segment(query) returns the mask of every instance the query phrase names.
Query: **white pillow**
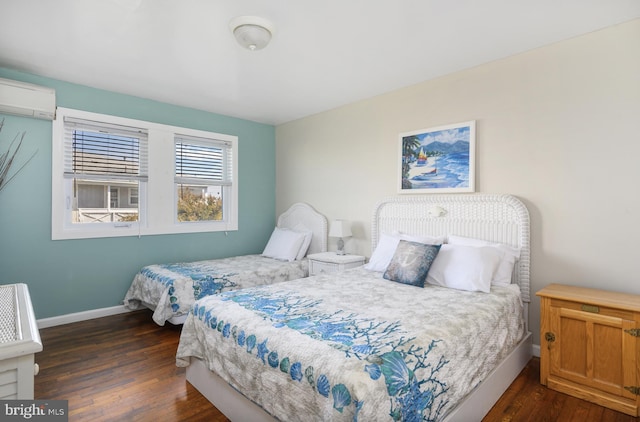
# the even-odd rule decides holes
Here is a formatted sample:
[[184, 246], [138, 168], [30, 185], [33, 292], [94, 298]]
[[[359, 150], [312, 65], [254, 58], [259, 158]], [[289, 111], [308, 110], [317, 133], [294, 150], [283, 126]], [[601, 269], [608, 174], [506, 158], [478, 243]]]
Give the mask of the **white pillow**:
[[400, 240], [399, 237], [395, 237], [386, 233], [382, 233], [375, 249], [368, 263], [363, 267], [369, 270], [382, 272], [385, 271], [391, 260], [394, 254]]
[[401, 240], [405, 240], [420, 243], [426, 244], [439, 245], [445, 243], [445, 236], [440, 236], [418, 235], [409, 234], [398, 232], [397, 231], [392, 234], [399, 236]]
[[448, 239], [449, 244], [481, 247], [486, 246], [494, 247], [501, 251], [503, 255], [500, 263], [492, 281], [492, 285], [510, 285], [512, 281], [513, 270], [515, 265], [516, 260], [520, 258], [520, 248], [513, 247], [509, 245], [498, 243], [494, 243], [478, 239], [452, 235], [450, 235]]
[[305, 233], [299, 233], [292, 230], [283, 229], [275, 227], [267, 244], [262, 254], [262, 256], [288, 261], [295, 261], [305, 237]]
[[492, 280], [503, 254], [496, 248], [488, 246], [484, 247], [443, 244], [440, 249], [428, 272], [426, 282], [431, 284], [460, 290], [489, 292]]
[[405, 234], [396, 231], [391, 234], [382, 233], [375, 249], [369, 261], [364, 267], [366, 269], [376, 271], [384, 272], [387, 268], [392, 259], [400, 240], [404, 240], [427, 244], [439, 245], [443, 243], [445, 237], [420, 236]]
[[293, 231], [304, 234], [304, 238], [297, 255], [295, 260], [300, 260], [305, 257], [309, 248], [312, 238], [313, 232], [300, 223], [293, 227]]

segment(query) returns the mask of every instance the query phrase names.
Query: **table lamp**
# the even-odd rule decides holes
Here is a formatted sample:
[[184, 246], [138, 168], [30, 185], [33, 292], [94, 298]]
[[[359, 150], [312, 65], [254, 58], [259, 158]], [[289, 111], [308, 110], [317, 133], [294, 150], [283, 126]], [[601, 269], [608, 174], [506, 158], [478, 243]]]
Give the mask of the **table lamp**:
[[344, 246], [344, 242], [343, 238], [352, 236], [349, 222], [342, 220], [332, 220], [329, 236], [338, 238], [338, 244], [337, 242], [338, 249], [336, 253], [338, 255], [345, 255]]

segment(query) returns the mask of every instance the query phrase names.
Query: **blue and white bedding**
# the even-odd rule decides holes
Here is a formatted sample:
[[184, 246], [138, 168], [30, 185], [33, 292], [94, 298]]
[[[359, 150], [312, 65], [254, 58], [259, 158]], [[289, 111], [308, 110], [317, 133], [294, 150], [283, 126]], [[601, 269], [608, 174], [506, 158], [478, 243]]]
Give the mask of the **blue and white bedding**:
[[245, 255], [220, 259], [183, 263], [177, 263], [146, 266], [137, 273], [124, 299], [125, 306], [130, 309], [138, 309], [142, 307], [150, 307], [154, 309], [153, 320], [161, 326], [169, 319], [187, 314], [196, 300], [206, 296], [232, 290], [290, 280], [308, 276], [308, 259], [287, 262], [258, 255]]
[[442, 419], [452, 408], [478, 385], [525, 335], [525, 325], [518, 285], [492, 287], [490, 293], [462, 291], [428, 285], [423, 288], [393, 282], [382, 278], [382, 274], [361, 267], [336, 274], [327, 274], [266, 286], [228, 292], [204, 298], [196, 302], [183, 327], [176, 359], [177, 366], [188, 366], [192, 357], [202, 359], [207, 367], [252, 401], [280, 420], [311, 421], [325, 420], [342, 421], [433, 421]]

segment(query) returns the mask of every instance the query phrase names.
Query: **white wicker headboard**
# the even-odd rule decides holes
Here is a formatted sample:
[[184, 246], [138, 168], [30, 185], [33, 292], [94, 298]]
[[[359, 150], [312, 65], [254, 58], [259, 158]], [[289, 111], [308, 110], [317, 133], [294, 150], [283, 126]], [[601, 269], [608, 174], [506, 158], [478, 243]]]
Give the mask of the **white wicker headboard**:
[[503, 194], [477, 194], [401, 196], [387, 198], [378, 203], [375, 208], [372, 223], [372, 250], [374, 250], [382, 233], [390, 233], [395, 230], [412, 234], [443, 236], [456, 235], [481, 239], [521, 247], [521, 255], [514, 271], [514, 282], [519, 284], [523, 301], [530, 302], [530, 224], [528, 211], [522, 202], [514, 196]]
[[294, 203], [291, 207], [280, 215], [277, 222], [278, 227], [294, 229], [299, 224], [313, 232], [312, 240], [308, 250], [308, 254], [322, 252], [326, 252], [328, 248], [328, 222], [325, 216], [319, 213], [311, 206], [305, 203]]

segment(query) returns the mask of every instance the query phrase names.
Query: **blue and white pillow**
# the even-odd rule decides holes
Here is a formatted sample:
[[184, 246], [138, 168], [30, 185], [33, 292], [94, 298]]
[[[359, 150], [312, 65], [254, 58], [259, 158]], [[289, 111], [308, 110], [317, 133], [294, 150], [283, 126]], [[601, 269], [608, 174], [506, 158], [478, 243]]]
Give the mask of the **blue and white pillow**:
[[441, 245], [434, 245], [402, 240], [400, 240], [392, 259], [383, 275], [384, 278], [392, 281], [424, 288], [425, 281], [430, 268], [440, 249]]

